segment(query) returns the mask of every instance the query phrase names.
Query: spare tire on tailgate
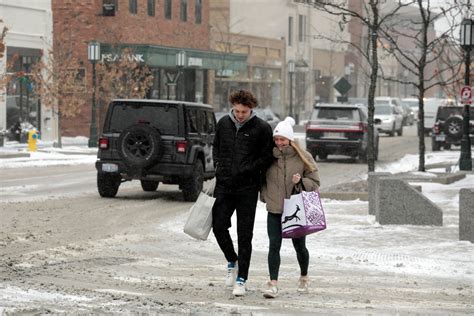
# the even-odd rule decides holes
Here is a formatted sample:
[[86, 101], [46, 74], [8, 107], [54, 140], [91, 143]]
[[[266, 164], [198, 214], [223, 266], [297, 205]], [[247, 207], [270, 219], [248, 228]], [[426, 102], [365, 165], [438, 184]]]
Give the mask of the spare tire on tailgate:
[[151, 126], [143, 124], [136, 124], [130, 126], [123, 130], [118, 140], [118, 151], [123, 160], [128, 166], [136, 168], [145, 168], [149, 166], [159, 159], [161, 150], [160, 149], [161, 136], [158, 130]]
[[445, 128], [444, 130], [445, 134], [453, 138], [457, 139], [462, 137], [462, 132], [463, 128], [462, 127], [463, 119], [461, 116], [457, 115], [453, 115], [453, 116], [448, 117], [445, 123]]

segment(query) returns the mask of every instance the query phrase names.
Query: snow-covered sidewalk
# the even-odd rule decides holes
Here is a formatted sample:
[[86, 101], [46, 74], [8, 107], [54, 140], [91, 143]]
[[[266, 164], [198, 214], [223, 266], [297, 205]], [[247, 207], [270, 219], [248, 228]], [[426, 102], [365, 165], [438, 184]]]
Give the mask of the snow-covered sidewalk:
[[[87, 137], [75, 137], [73, 138], [63, 137], [63, 148], [58, 148], [53, 146], [53, 142], [46, 142], [38, 141], [37, 147], [37, 151], [29, 153], [27, 144], [15, 142], [6, 142], [4, 146], [0, 148], [0, 168], [18, 168], [42, 166], [64, 165], [93, 164], [96, 160], [97, 148], [91, 148], [87, 147]], [[12, 154], [19, 154], [18, 157], [10, 158]]]
[[[265, 205], [259, 201], [254, 232], [252, 262], [248, 284], [249, 294], [241, 299], [235, 299], [220, 286], [226, 264], [212, 233], [207, 241], [197, 241], [184, 234], [182, 229], [186, 220], [185, 212], [192, 205], [176, 198], [175, 187], [163, 185], [151, 198], [132, 198], [100, 199], [96, 193], [62, 200], [52, 200], [4, 203], [3, 230], [0, 234], [5, 252], [3, 270], [4, 280], [0, 282], [0, 312], [65, 313], [174, 313], [203, 315], [240, 313], [273, 314], [435, 314], [439, 315], [470, 314], [474, 308], [474, 243], [459, 240], [459, 189], [474, 187], [474, 173], [461, 180], [448, 185], [421, 181], [422, 192], [443, 210], [443, 226], [379, 225], [368, 211], [368, 203], [360, 200], [346, 201], [323, 199], [328, 225], [327, 230], [307, 236], [310, 259], [311, 292], [306, 295], [297, 295], [294, 284], [300, 274], [291, 241], [284, 240], [281, 252], [282, 258], [280, 277], [281, 295], [273, 301], [262, 299], [261, 290], [268, 279], [267, 263], [268, 243]], [[95, 155], [67, 155], [49, 146], [48, 152], [32, 153], [31, 157], [0, 159], [0, 168], [34, 167], [49, 164], [94, 164]], [[417, 173], [418, 155], [407, 155], [398, 162], [378, 166], [378, 171]], [[444, 163], [455, 164], [459, 157], [458, 150], [426, 154], [426, 164]], [[90, 150], [86, 145], [75, 145], [78, 152]], [[428, 178], [445, 169], [422, 173]], [[32, 249], [19, 256], [15, 254], [28, 247]], [[236, 237], [234, 216], [231, 234]], [[70, 150], [73, 146], [66, 146], [61, 150]]]

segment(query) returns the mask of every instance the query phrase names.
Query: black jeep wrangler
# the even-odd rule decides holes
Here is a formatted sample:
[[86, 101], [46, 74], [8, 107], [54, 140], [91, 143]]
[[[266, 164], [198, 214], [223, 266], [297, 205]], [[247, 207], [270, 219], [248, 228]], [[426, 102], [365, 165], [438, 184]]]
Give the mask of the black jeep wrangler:
[[215, 132], [216, 122], [212, 106], [203, 104], [178, 101], [160, 100], [130, 100], [113, 100], [108, 109], [104, 124], [103, 132], [99, 140], [98, 159], [96, 163], [98, 192], [103, 197], [115, 197], [122, 182], [132, 180], [140, 180], [143, 191], [155, 191], [160, 182], [167, 184], [178, 184], [186, 201], [195, 201], [202, 189], [203, 181], [214, 177], [215, 171], [212, 156], [212, 145]]
[[[447, 105], [438, 107], [435, 119], [435, 123], [432, 130], [432, 151], [439, 151], [442, 147], [447, 150], [451, 148], [452, 145], [460, 145], [463, 133], [463, 113], [464, 107], [460, 106]], [[470, 107], [470, 137], [472, 142], [474, 135], [474, 107]]]

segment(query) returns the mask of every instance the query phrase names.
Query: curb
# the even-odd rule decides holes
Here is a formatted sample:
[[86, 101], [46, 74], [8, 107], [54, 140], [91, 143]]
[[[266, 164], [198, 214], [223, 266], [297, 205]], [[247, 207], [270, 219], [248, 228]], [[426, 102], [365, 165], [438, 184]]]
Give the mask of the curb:
[[368, 192], [320, 192], [321, 199], [322, 198], [337, 200], [356, 200], [358, 199], [362, 201], [368, 201]]
[[403, 180], [410, 182], [427, 182], [445, 184], [450, 184], [460, 180], [466, 177], [466, 173], [460, 172], [456, 172], [458, 173], [442, 173], [438, 174], [438, 176], [434, 178], [428, 177], [417, 177], [403, 176], [399, 177]]
[[0, 159], [20, 158], [28, 158], [30, 157], [30, 153], [0, 153]]
[[36, 150], [39, 152], [46, 153], [55, 153], [67, 155], [97, 155], [97, 152], [86, 152], [68, 151], [53, 151], [41, 149]]

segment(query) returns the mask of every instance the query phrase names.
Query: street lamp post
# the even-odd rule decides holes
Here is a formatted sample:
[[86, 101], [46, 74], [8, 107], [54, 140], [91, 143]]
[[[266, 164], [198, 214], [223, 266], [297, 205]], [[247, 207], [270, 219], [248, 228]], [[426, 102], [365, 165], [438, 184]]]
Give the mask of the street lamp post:
[[93, 87], [92, 94], [91, 117], [90, 130], [90, 135], [88, 143], [88, 147], [97, 147], [97, 141], [98, 137], [97, 133], [96, 112], [96, 62], [100, 60], [100, 43], [96, 42], [91, 42], [88, 46], [88, 59], [92, 64], [92, 83]]
[[[470, 101], [464, 102], [463, 125], [463, 133], [461, 141], [461, 152], [459, 166], [460, 170], [472, 170], [471, 144], [469, 135], [470, 131]], [[472, 47], [474, 44], [474, 21], [470, 19], [464, 19], [461, 24], [460, 37], [460, 42], [461, 46], [465, 51], [465, 86], [471, 87], [470, 82], [470, 65], [471, 61], [470, 56]]]
[[[179, 99], [179, 95], [178, 82], [179, 79], [182, 74], [183, 68], [185, 67], [186, 63], [186, 52], [184, 51], [179, 51], [176, 55], [176, 64], [178, 71], [175, 81], [176, 81], [176, 89], [175, 93], [178, 100]], [[185, 100], [187, 96], [183, 96], [183, 100]], [[184, 86], [185, 88], [185, 85], [181, 85]], [[185, 95], [185, 90], [184, 93]]]
[[295, 62], [291, 60], [288, 62], [289, 82], [289, 116], [293, 117], [293, 75], [295, 71]]

